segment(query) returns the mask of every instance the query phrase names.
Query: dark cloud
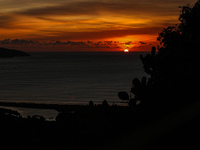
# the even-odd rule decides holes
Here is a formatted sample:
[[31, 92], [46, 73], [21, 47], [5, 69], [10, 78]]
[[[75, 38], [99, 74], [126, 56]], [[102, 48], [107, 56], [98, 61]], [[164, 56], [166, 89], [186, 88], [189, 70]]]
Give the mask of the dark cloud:
[[30, 40], [18, 39], [12, 39], [14, 40], [7, 39], [3, 39], [5, 40], [1, 40], [0, 43], [2, 45], [32, 45], [41, 44], [39, 42], [35, 41], [35, 42]]
[[[185, 5], [187, 3], [180, 0], [150, 0], [152, 1], [146, 0], [139, 1], [137, 0], [122, 0], [124, 1], [116, 0], [110, 0], [104, 1], [94, 0], [90, 1], [86, 0], [78, 1], [69, 1], [67, 2], [63, 0], [54, 1], [52, 0], [51, 1], [47, 0], [41, 0], [38, 2], [33, 1], [35, 0], [29, 0], [28, 2], [24, 0], [19, 0], [19, 2], [13, 2], [13, 5], [11, 2], [7, 2], [5, 6], [9, 8], [10, 6], [11, 11], [10, 13], [21, 15], [25, 15], [34, 17], [38, 17], [41, 19], [51, 19], [47, 17], [54, 16], [66, 16], [95, 15], [95, 16], [102, 15], [123, 15], [131, 17], [131, 16], [135, 16], [143, 18], [148, 18], [148, 17], [153, 15], [160, 16], [173, 15], [177, 15], [178, 13], [179, 8], [178, 8], [181, 4]], [[188, 0], [187, 4], [188, 3], [194, 3], [195, 0]], [[20, 8], [18, 9], [12, 9], [14, 8]], [[28, 7], [24, 6], [28, 5]], [[25, 5], [22, 4], [24, 3]]]
[[123, 30], [106, 30], [102, 31], [84, 32], [75, 32], [71, 33], [69, 32], [63, 33], [61, 36], [58, 32], [58, 35], [55, 35], [56, 38], [61, 39], [66, 39], [71, 40], [69, 39], [78, 40], [90, 39], [93, 40], [104, 39], [108, 38], [107, 39], [120, 37], [124, 37], [134, 35], [158, 35], [158, 33], [164, 28], [160, 27], [151, 27], [147, 28], [135, 28]]
[[119, 42], [115, 41], [76, 41], [78, 42], [71, 41], [64, 42], [62, 41], [41, 42], [35, 41], [30, 40], [18, 39], [9, 40], [11, 39], [5, 39], [0, 41], [0, 45], [5, 46], [11, 45], [12, 46], [44, 46], [55, 46], [72, 47], [90, 48], [119, 48]]
[[66, 3], [65, 5], [51, 6], [44, 7], [40, 8], [35, 8], [19, 11], [15, 13], [26, 15], [33, 16], [51, 16], [64, 15], [64, 16], [71, 15], [69, 16], [76, 15], [85, 15], [98, 14], [99, 9], [102, 7], [103, 3], [99, 3], [87, 2], [76, 2], [72, 3]]
[[124, 15], [122, 14], [129, 15], [140, 15], [144, 17], [143, 15], [148, 16], [152, 14], [162, 15], [169, 14], [169, 10], [172, 13], [177, 13], [178, 6], [174, 7], [171, 6], [173, 3], [174, 5], [173, 1], [167, 3], [163, 4], [165, 2], [161, 2], [159, 1], [158, 3], [154, 2], [144, 1], [129, 1], [113, 2], [109, 1], [105, 2], [95, 1], [83, 1], [79, 2], [68, 2], [64, 4], [60, 5], [50, 6], [39, 7], [17, 11], [16, 12], [16, 13], [26, 15], [38, 17], [45, 16], [56, 16], [61, 15], [65, 16], [82, 15], [99, 15], [109, 13], [109, 14], [113, 14]]
[[142, 41], [139, 41], [140, 44], [148, 44]]
[[[30, 26], [30, 27], [27, 25], [26, 25], [22, 23], [26, 20], [24, 20], [17, 15], [15, 14], [9, 13], [11, 14], [0, 14], [0, 28], [5, 29], [31, 29], [29, 28], [33, 29], [33, 26]], [[28, 22], [27, 20], [26, 22]]]
[[129, 36], [146, 35], [155, 35], [157, 36], [159, 32], [164, 28], [161, 27], [152, 27], [148, 28], [133, 28], [121, 30], [110, 30], [94, 31], [88, 32], [90, 31], [82, 32], [55, 32], [55, 34], [50, 37], [46, 36], [47, 37], [42, 37], [39, 39], [37, 40], [40, 40], [44, 39], [44, 38], [48, 40], [52, 40], [56, 39], [61, 40], [65, 39], [66, 40], [93, 40], [91, 41], [96, 40], [94, 41], [105, 39], [110, 39]]
[[16, 18], [15, 20], [15, 17], [9, 14], [2, 14], [4, 15], [0, 15], [0, 28], [9, 28], [7, 27], [11, 25], [10, 24], [15, 22]]
[[136, 44], [131, 41], [129, 41], [124, 43], [125, 45], [129, 45]]
[[[150, 50], [152, 43], [148, 43], [140, 41], [138, 42], [133, 42], [131, 41], [123, 43], [124, 42], [114, 41], [60, 41], [42, 42], [34, 41], [30, 40], [18, 39], [14, 39], [12, 40], [10, 39], [0, 40], [0, 46], [5, 47], [19, 48], [23, 48], [25, 47], [29, 49], [34, 48], [34, 47], [47, 49], [51, 48], [51, 49], [53, 48], [54, 50], [60, 48], [66, 49], [67, 48], [77, 48], [80, 50], [79, 48], [93, 48], [102, 49], [106, 48], [115, 49], [121, 49], [128, 48], [132, 49], [139, 48], [150, 48], [146, 50]], [[155, 46], [155, 43], [154, 44]]]

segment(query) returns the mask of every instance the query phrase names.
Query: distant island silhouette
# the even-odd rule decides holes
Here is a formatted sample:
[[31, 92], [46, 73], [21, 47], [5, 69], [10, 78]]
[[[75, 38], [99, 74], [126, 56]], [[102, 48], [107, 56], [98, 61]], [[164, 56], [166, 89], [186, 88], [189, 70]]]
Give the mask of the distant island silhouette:
[[0, 47], [0, 58], [6, 58], [17, 57], [21, 56], [19, 57], [24, 56], [29, 56], [31, 55], [27, 53], [22, 51], [10, 49]]

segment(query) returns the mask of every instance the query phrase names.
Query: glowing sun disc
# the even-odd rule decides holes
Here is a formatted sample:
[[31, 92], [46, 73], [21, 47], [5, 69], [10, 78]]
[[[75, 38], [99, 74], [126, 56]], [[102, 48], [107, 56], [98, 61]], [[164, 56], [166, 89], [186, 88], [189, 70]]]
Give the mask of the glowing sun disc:
[[125, 49], [124, 52], [126, 52], [126, 53], [130, 51], [127, 49]]

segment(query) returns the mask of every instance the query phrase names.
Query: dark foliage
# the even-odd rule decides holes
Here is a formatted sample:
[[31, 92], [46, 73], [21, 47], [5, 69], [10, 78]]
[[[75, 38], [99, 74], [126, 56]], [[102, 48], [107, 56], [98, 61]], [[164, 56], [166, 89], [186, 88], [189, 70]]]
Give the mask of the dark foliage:
[[140, 100], [142, 105], [149, 106], [160, 106], [167, 107], [172, 105], [177, 106], [184, 105], [196, 100], [195, 95], [195, 83], [197, 80], [196, 74], [197, 70], [197, 54], [200, 49], [199, 45], [200, 41], [200, 0], [198, 0], [194, 7], [187, 6], [183, 6], [181, 12], [179, 19], [181, 23], [164, 29], [162, 31], [157, 39], [161, 43], [157, 53], [155, 47], [152, 48], [151, 53], [144, 56], [140, 56], [142, 61], [145, 72], [150, 75], [150, 78], [143, 77], [141, 81], [137, 78], [133, 80], [133, 86], [131, 91], [135, 96], [135, 100]]
[[126, 93], [128, 92], [122, 91], [118, 93], [118, 97], [122, 100], [127, 100], [125, 101], [129, 100], [129, 95]]
[[[109, 106], [106, 100], [102, 105], [90, 107], [91, 106], [83, 106], [75, 107], [71, 106], [71, 111], [68, 106], [63, 108], [56, 118], [56, 121], [46, 121], [44, 117], [38, 115], [30, 116], [23, 118], [18, 112], [6, 109], [0, 109], [0, 143], [2, 147], [6, 147], [6, 149], [18, 149], [22, 150], [29, 149], [29, 150], [42, 149], [54, 150], [61, 149], [82, 149], [86, 148], [87, 150], [91, 149], [93, 150], [99, 148], [116, 137], [123, 134], [123, 130], [120, 131], [121, 128], [128, 128], [127, 124], [132, 125], [132, 120], [128, 119], [132, 116], [134, 116], [134, 112], [132, 110], [125, 107]], [[137, 126], [136, 122], [133, 126]]]
[[102, 103], [103, 108], [104, 107], [108, 107], [109, 105], [107, 101], [108, 100], [104, 100]]

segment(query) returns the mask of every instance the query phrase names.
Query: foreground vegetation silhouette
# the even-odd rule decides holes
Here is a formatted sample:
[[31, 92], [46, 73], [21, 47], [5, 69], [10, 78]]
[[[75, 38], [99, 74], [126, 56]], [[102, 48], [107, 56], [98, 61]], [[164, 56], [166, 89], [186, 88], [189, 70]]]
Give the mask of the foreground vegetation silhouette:
[[[187, 6], [182, 7], [181, 15], [179, 19], [181, 23], [164, 29], [159, 35], [160, 46], [157, 51], [153, 46], [151, 53], [141, 57], [145, 72], [151, 77], [143, 77], [141, 80], [136, 78], [132, 80], [133, 86], [130, 91], [135, 95], [133, 99], [125, 92], [119, 92], [118, 96], [132, 107], [122, 106], [109, 106], [105, 99], [101, 105], [95, 105], [91, 100], [88, 106], [70, 106], [46, 104], [16, 104], [12, 103], [12, 106], [22, 106], [31, 108], [33, 107], [51, 109], [56, 109], [59, 113], [55, 121], [46, 121], [44, 117], [36, 115], [31, 117], [24, 118], [18, 112], [1, 108], [0, 111], [0, 143], [2, 148], [9, 149], [27, 149], [31, 150], [42, 149], [54, 150], [55, 149], [85, 149], [90, 150], [113, 149], [117, 150], [132, 149], [136, 150], [155, 149], [190, 149], [199, 149], [200, 121], [200, 104], [196, 95], [196, 89], [197, 77], [196, 73], [198, 69], [197, 64], [198, 57], [197, 52], [199, 48], [200, 36], [200, 0], [193, 7]], [[8, 106], [10, 104], [0, 103]]]
[[164, 28], [157, 39], [161, 43], [156, 52], [156, 47], [152, 47], [151, 53], [144, 56], [141, 55], [140, 58], [143, 64], [144, 70], [150, 77], [144, 77], [140, 80], [137, 78], [133, 79], [132, 83], [133, 85], [130, 92], [134, 94], [134, 98], [129, 100], [129, 105], [135, 105], [136, 101], [140, 101], [142, 106], [160, 107], [161, 109], [166, 108], [183, 106], [193, 102], [197, 100], [195, 86], [198, 80], [196, 74], [198, 70], [197, 66], [198, 54], [200, 39], [200, 1], [198, 0], [194, 7], [190, 7], [190, 5], [184, 6], [180, 8], [182, 8], [180, 18], [179, 16], [180, 23], [175, 25]]

